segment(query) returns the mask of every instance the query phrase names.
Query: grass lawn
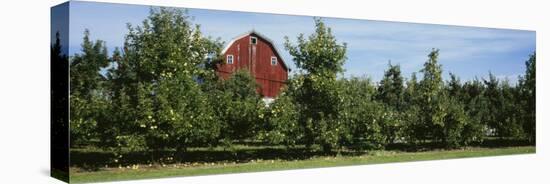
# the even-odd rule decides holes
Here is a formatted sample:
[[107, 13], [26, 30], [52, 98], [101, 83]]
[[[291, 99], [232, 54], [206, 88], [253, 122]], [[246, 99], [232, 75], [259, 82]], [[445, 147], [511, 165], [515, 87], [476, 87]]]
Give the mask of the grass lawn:
[[375, 151], [368, 154], [357, 156], [318, 156], [303, 160], [253, 160], [246, 163], [192, 163], [172, 164], [155, 166], [141, 165], [134, 165], [133, 167], [109, 168], [93, 172], [71, 170], [70, 181], [77, 183], [139, 179], [203, 175], [234, 173], [267, 171], [312, 168], [341, 166], [358, 165], [398, 162], [432, 160], [477, 157], [505, 155], [535, 153], [535, 146], [522, 146], [520, 147], [492, 148], [470, 148], [455, 150], [439, 150], [420, 152]]

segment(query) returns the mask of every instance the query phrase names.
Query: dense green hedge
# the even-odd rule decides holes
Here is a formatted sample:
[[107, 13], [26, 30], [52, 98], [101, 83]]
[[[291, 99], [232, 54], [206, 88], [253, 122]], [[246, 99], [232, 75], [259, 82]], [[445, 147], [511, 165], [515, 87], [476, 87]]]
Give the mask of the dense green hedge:
[[492, 74], [486, 79], [461, 82], [457, 76], [450, 74], [450, 81], [443, 81], [442, 67], [438, 62], [439, 50], [435, 49], [430, 52], [418, 79], [415, 72], [408, 80], [401, 75], [400, 66], [390, 64], [381, 81], [376, 83], [367, 78], [343, 78], [347, 45], [337, 41], [332, 32], [320, 19], [315, 19], [315, 31], [311, 36], [298, 35], [295, 45], [287, 37], [285, 45], [299, 70], [291, 76], [286, 87], [273, 103], [266, 106], [256, 92], [255, 80], [245, 71], [240, 71], [226, 80], [219, 79], [214, 72], [215, 65], [221, 61], [220, 53], [222, 42], [202, 36], [199, 27], [191, 22], [184, 11], [162, 8], [152, 10], [150, 16], [139, 26], [129, 25], [124, 47], [116, 50], [109, 56], [104, 41], [90, 41], [88, 30], [84, 35], [81, 54], [74, 55], [70, 60], [71, 72], [71, 146], [97, 146], [118, 151], [125, 149], [153, 152], [165, 149], [175, 149], [184, 154], [187, 147], [229, 146], [238, 141], [262, 142], [267, 144], [292, 146], [301, 145], [308, 147], [318, 145], [325, 151], [341, 150], [345, 148], [354, 150], [381, 149], [395, 143], [415, 144], [426, 142], [436, 143], [449, 148], [465, 146], [481, 142], [488, 136], [507, 138], [526, 139], [535, 143], [535, 53], [526, 63], [526, 74], [521, 76], [517, 85], [510, 85], [507, 80], [499, 80]]

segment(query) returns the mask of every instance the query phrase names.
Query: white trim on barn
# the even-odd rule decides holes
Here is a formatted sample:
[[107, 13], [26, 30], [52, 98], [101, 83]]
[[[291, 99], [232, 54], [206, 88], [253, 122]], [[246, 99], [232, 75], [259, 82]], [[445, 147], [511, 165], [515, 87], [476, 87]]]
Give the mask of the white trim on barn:
[[[221, 53], [224, 54], [227, 52], [227, 51], [235, 41], [247, 36], [251, 34], [254, 34], [270, 43], [273, 47], [276, 53], [279, 57], [282, 57], [281, 53], [277, 47], [272, 40], [265, 36], [259, 33], [254, 30], [251, 30], [238, 36], [232, 39], [224, 48]], [[282, 65], [288, 70], [290, 70], [290, 69], [283, 60], [281, 60]], [[280, 60], [279, 58], [278, 60]]]
[[250, 39], [250, 44], [255, 45], [257, 44], [257, 37], [251, 36]]
[[276, 56], [271, 56], [271, 65], [273, 66], [277, 65], [278, 61]]
[[274, 102], [275, 99], [273, 98], [268, 97], [264, 97], [263, 99], [262, 97], [262, 100], [267, 108], [268, 107], [269, 107], [270, 104]]
[[227, 55], [226, 62], [226, 64], [233, 64], [234, 62], [234, 56], [232, 55]]

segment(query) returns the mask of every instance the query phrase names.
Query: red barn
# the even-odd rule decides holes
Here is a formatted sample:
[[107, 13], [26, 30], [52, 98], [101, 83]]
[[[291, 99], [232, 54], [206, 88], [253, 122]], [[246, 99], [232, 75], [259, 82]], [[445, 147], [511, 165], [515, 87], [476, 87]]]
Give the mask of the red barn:
[[237, 37], [230, 41], [222, 51], [224, 58], [224, 62], [216, 67], [218, 74], [224, 79], [229, 78], [231, 74], [241, 69], [247, 69], [256, 80], [256, 81], [259, 86], [257, 90], [264, 98], [273, 98], [277, 96], [282, 88], [287, 82], [289, 69], [283, 60], [280, 53], [276, 47], [272, 40], [252, 30]]

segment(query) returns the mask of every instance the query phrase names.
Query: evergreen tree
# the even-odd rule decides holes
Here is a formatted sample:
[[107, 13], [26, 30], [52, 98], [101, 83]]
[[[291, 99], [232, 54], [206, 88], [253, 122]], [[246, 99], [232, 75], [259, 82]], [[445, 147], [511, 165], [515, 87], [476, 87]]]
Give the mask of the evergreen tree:
[[419, 98], [420, 118], [421, 124], [419, 124], [420, 127], [415, 128], [416, 133], [413, 135], [420, 136], [415, 138], [418, 140], [427, 139], [431, 139], [435, 141], [441, 140], [441, 132], [444, 126], [445, 108], [444, 104], [445, 96], [443, 88], [442, 71], [441, 66], [438, 62], [439, 49], [433, 49], [431, 53], [428, 56], [429, 58], [421, 71], [423, 74], [423, 78], [419, 84]]
[[407, 81], [405, 89], [403, 96], [404, 100], [404, 104], [405, 108], [409, 108], [412, 106], [414, 106], [418, 99], [418, 84], [419, 86], [417, 79], [416, 72], [414, 72], [411, 74], [411, 78]]
[[403, 78], [401, 75], [400, 65], [392, 65], [389, 62], [388, 68], [389, 69], [385, 71], [383, 79], [380, 81], [378, 89], [377, 98], [378, 100], [383, 102], [392, 108], [399, 111], [403, 109], [403, 97], [404, 93]]
[[519, 81], [519, 89], [520, 99], [522, 107], [522, 112], [523, 114], [521, 120], [523, 123], [523, 128], [527, 136], [531, 143], [535, 143], [536, 133], [536, 53], [533, 53], [530, 57], [525, 63], [526, 67], [525, 76], [521, 77]]
[[388, 70], [386, 70], [383, 78], [380, 82], [377, 91], [378, 92], [376, 96], [377, 100], [378, 100], [384, 104], [386, 113], [383, 115], [387, 116], [386, 121], [381, 124], [382, 130], [386, 136], [388, 140], [386, 141], [389, 143], [393, 143], [395, 139], [399, 136], [402, 125], [402, 112], [404, 109], [404, 93], [405, 91], [403, 83], [403, 77], [401, 76], [400, 65], [392, 65], [389, 62], [388, 66]]
[[67, 135], [70, 135], [69, 129], [70, 127], [69, 114], [67, 105], [69, 102], [69, 93], [68, 86], [70, 82], [67, 77], [67, 73], [69, 69], [69, 60], [66, 54], [62, 50], [61, 37], [58, 30], [55, 35], [55, 41], [50, 47], [50, 74], [51, 80], [50, 87], [50, 141], [51, 145], [50, 154], [52, 172], [63, 171], [69, 171], [69, 152], [66, 151], [75, 145], [74, 144], [70, 144]]
[[520, 139], [524, 137], [524, 133], [522, 126], [520, 122], [520, 115], [521, 111], [517, 106], [517, 99], [518, 93], [517, 88], [510, 85], [508, 80], [506, 79], [500, 83], [499, 89], [501, 94], [500, 99], [502, 105], [499, 109], [499, 116], [498, 121], [502, 124], [497, 131], [501, 137], [506, 137], [511, 138]]
[[523, 133], [522, 127], [518, 124], [519, 114], [516, 104], [516, 99], [517, 93], [516, 89], [509, 84], [508, 80], [500, 81], [491, 73], [489, 75], [489, 79], [484, 81], [486, 88], [484, 95], [487, 101], [487, 113], [484, 117], [484, 121], [486, 122], [492, 132], [492, 135], [502, 138], [514, 138], [521, 137]]
[[482, 121], [486, 122], [489, 128], [490, 136], [499, 136], [502, 134], [498, 131], [505, 128], [500, 120], [500, 115], [502, 104], [501, 92], [499, 89], [500, 84], [498, 79], [491, 73], [489, 73], [489, 79], [484, 79], [485, 88], [483, 96], [487, 101], [487, 114], [484, 115]]
[[463, 136], [467, 139], [464, 139], [466, 145], [473, 142], [481, 142], [487, 132], [487, 125], [483, 118], [488, 114], [487, 104], [487, 99], [483, 96], [485, 88], [482, 82], [477, 79], [473, 79], [475, 80], [465, 82], [463, 86], [463, 102], [465, 111], [468, 117], [468, 123], [464, 126]]
[[100, 40], [95, 41], [91, 41], [89, 37], [90, 33], [87, 29], [84, 33], [81, 53], [77, 54], [71, 59], [70, 64], [70, 111], [71, 147], [80, 144], [89, 144], [91, 139], [95, 138], [98, 133], [95, 128], [106, 118], [105, 111], [108, 106], [108, 97], [104, 88], [105, 82], [105, 77], [99, 72], [104, 68], [108, 66], [109, 62], [109, 58], [106, 47], [104, 42]]
[[462, 85], [459, 77], [452, 73], [449, 73], [450, 77], [450, 80], [447, 85], [447, 94], [451, 97], [457, 98], [457, 100], [462, 100], [463, 98]]
[[[445, 104], [446, 110], [445, 108], [445, 113], [443, 121], [445, 126], [441, 127], [437, 127], [440, 129], [434, 131], [438, 132], [434, 135], [441, 136], [437, 139], [440, 139], [445, 147], [451, 148], [455, 148], [460, 146], [465, 143], [465, 139], [467, 139], [463, 133], [468, 120], [465, 111], [464, 113], [464, 108], [463, 104], [454, 97], [449, 97], [451, 98], [446, 99]], [[438, 135], [440, 131], [442, 135]]]
[[422, 137], [423, 129], [423, 124], [420, 119], [419, 90], [419, 84], [417, 80], [416, 73], [412, 72], [410, 79], [407, 82], [405, 91], [404, 96], [405, 109], [402, 117], [404, 121], [403, 124], [403, 136], [407, 141], [409, 143], [415, 143], [419, 141]]
[[446, 89], [446, 113], [444, 122], [443, 133], [442, 137], [443, 143], [446, 147], [457, 147], [461, 145], [469, 143], [469, 141], [472, 139], [466, 136], [472, 136], [469, 134], [465, 134], [465, 128], [469, 123], [469, 119], [465, 110], [465, 106], [463, 101], [464, 97], [462, 84], [458, 76], [451, 73], [449, 73], [451, 79], [447, 82]]

